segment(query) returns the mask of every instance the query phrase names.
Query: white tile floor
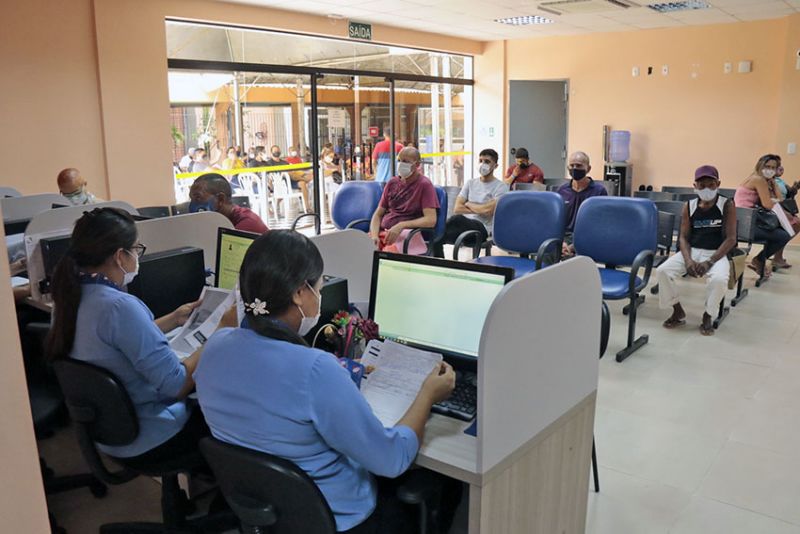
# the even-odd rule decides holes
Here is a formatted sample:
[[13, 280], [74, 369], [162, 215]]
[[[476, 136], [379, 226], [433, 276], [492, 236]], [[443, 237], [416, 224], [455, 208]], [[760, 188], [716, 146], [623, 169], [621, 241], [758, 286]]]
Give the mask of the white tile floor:
[[[666, 331], [660, 324], [669, 313], [658, 308], [656, 297], [649, 295], [640, 310], [637, 332], [650, 334], [650, 343], [621, 364], [614, 361], [614, 355], [625, 343], [627, 320], [621, 313], [622, 303], [611, 303], [612, 331], [607, 355], [600, 363], [596, 433], [602, 493], [589, 493], [587, 533], [641, 534], [646, 533], [800, 534], [800, 377], [800, 313], [796, 313], [800, 283], [800, 248], [786, 254], [796, 267], [776, 274], [766, 285], [754, 290], [752, 273], [747, 274], [748, 297], [732, 311], [715, 336], [704, 339], [697, 330], [702, 309], [703, 287], [696, 279], [679, 281], [688, 318], [686, 327]], [[116, 520], [155, 519], [159, 509], [158, 484], [142, 477], [125, 486], [111, 488], [108, 498], [96, 502], [85, 489], [48, 497], [51, 509], [71, 534], [95, 532], [100, 523]], [[60, 474], [83, 470], [68, 432], [42, 442], [42, 454]]]

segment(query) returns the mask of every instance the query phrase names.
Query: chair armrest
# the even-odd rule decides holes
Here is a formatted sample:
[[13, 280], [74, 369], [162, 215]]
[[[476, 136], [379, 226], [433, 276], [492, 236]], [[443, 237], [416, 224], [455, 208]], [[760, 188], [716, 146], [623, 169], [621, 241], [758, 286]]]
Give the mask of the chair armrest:
[[439, 495], [443, 487], [443, 477], [437, 473], [424, 469], [413, 469], [406, 473], [396, 491], [397, 499], [406, 504], [416, 505], [426, 502]]
[[295, 231], [297, 223], [302, 219], [307, 217], [311, 217], [315, 219], [319, 222], [321, 223], [321, 220], [319, 214], [315, 213], [305, 213], [297, 216], [293, 222], [291, 228], [292, 231]]
[[475, 230], [468, 230], [459, 235], [454, 244], [453, 256], [453, 260], [458, 260], [458, 254], [463, 243], [467, 239], [472, 236], [475, 238], [475, 245], [473, 245], [473, 259], [477, 258], [483, 245], [479, 241], [482, 232]]
[[600, 351], [599, 359], [603, 357], [606, 351], [610, 335], [610, 329], [611, 325], [610, 314], [608, 307], [605, 301], [601, 301], [601, 328]]
[[360, 219], [354, 220], [349, 223], [345, 226], [345, 229], [351, 229], [355, 227], [356, 225], [366, 223], [370, 223], [370, 219], [363, 218], [365, 219]]
[[[642, 250], [635, 258], [632, 264], [629, 280], [629, 290], [631, 295], [639, 292], [648, 284], [653, 266], [654, 252], [650, 250]], [[642, 280], [642, 284], [639, 286], [636, 285], [636, 277], [638, 276], [638, 272], [644, 265], [645, 271]]]
[[541, 270], [543, 259], [546, 254], [548, 249], [555, 245], [556, 245], [556, 260], [554, 263], [560, 262], [561, 256], [563, 238], [552, 238], [543, 242], [538, 249], [536, 256], [536, 271]]
[[[85, 428], [85, 424], [76, 422], [76, 426], [84, 428], [78, 428], [76, 434], [82, 455], [88, 464], [92, 473], [103, 482], [114, 485], [123, 484], [139, 476], [137, 472], [124, 467], [120, 470], [116, 472], [109, 471], [102, 459], [94, 443], [89, 436], [88, 430]], [[73, 418], [73, 420], [77, 419], [74, 407], [70, 407], [70, 414]]]
[[[414, 236], [419, 233], [432, 230], [432, 228], [415, 228], [407, 235], [403, 243], [403, 253], [406, 254], [408, 253], [408, 248], [413, 237]], [[428, 239], [427, 244], [428, 248], [426, 254], [431, 255], [432, 240]]]

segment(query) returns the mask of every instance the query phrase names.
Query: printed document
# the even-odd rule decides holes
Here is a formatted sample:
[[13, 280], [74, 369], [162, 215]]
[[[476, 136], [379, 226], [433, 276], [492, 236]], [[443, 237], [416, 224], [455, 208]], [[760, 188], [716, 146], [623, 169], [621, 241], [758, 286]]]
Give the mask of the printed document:
[[170, 341], [170, 346], [180, 358], [185, 358], [201, 347], [214, 332], [219, 324], [224, 314], [234, 303], [234, 293], [229, 290], [210, 287], [205, 287], [200, 297], [202, 301], [201, 305], [193, 311], [184, 325]]

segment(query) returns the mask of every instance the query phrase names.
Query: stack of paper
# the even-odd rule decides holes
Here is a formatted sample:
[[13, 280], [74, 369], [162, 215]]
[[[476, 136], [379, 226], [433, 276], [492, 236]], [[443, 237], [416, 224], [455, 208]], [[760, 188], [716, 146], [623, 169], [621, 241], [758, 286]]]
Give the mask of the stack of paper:
[[186, 322], [170, 341], [170, 346], [180, 358], [185, 358], [201, 347], [217, 328], [224, 314], [234, 303], [235, 296], [233, 292], [224, 289], [205, 287], [200, 297], [202, 303], [192, 313]]

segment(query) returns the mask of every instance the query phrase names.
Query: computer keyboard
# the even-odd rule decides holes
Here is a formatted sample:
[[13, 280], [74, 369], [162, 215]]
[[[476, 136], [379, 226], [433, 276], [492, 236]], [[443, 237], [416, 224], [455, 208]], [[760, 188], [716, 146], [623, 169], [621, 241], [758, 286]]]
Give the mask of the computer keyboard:
[[477, 410], [477, 375], [471, 372], [457, 371], [456, 384], [453, 392], [449, 398], [442, 402], [435, 404], [432, 408], [433, 412], [448, 416], [465, 421], [470, 421], [476, 416]]

